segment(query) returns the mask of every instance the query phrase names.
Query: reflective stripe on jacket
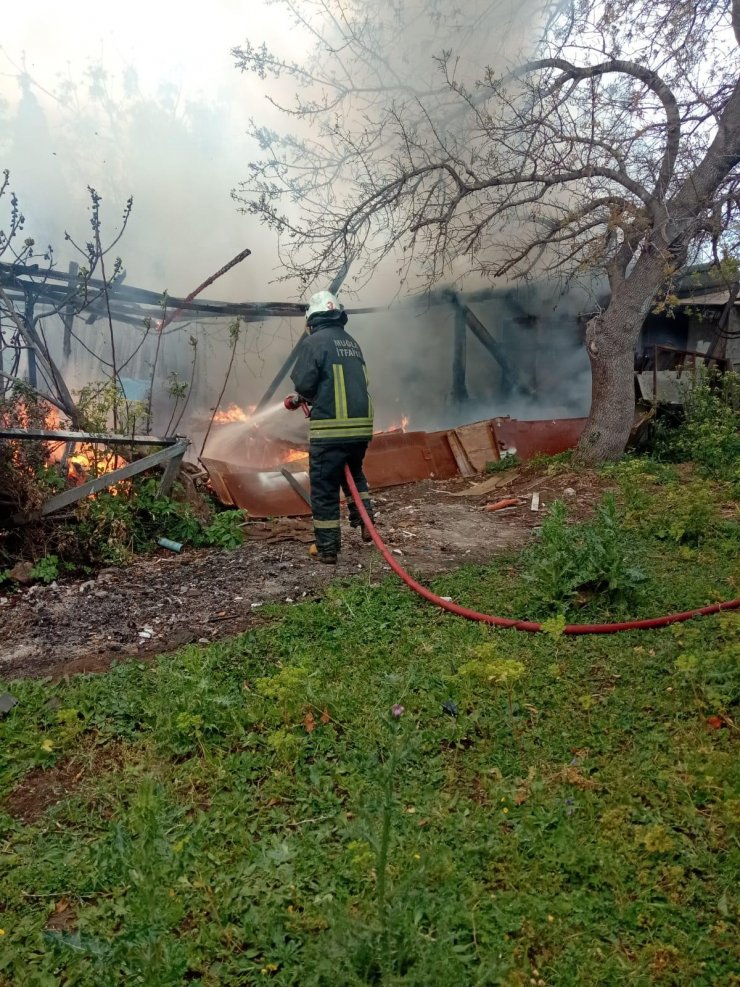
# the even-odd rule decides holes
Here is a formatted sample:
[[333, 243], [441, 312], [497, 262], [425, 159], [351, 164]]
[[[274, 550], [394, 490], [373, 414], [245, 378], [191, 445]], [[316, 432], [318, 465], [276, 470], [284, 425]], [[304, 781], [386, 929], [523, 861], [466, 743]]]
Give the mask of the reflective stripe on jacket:
[[345, 330], [339, 318], [328, 316], [311, 323], [311, 333], [302, 344], [291, 377], [297, 392], [311, 403], [310, 441], [342, 442], [351, 441], [369, 441], [373, 433], [373, 406], [368, 390], [366, 365], [359, 345]]

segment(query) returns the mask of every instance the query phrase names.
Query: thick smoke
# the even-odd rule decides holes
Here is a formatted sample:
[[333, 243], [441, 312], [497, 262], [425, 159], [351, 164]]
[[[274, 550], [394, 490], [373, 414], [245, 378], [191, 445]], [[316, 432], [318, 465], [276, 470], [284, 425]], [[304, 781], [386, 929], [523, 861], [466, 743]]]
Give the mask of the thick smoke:
[[[136, 0], [120, 20], [101, 21], [103, 8], [84, 2], [65, 45], [64, 22], [53, 33], [39, 28], [39, 17], [14, 12], [4, 26], [0, 88], [0, 168], [9, 167], [28, 220], [27, 230], [40, 244], [53, 243], [61, 270], [75, 257], [63, 237], [66, 229], [81, 243], [90, 237], [88, 184], [103, 196], [103, 241], [116, 235], [127, 196], [135, 197], [130, 225], [116, 251], [122, 255], [128, 284], [182, 296], [246, 245], [254, 254], [205, 292], [208, 297], [236, 301], [267, 299], [302, 300], [295, 288], [273, 282], [280, 269], [273, 235], [236, 211], [229, 194], [260, 152], [245, 135], [251, 115], [270, 127], [284, 125], [253, 78], [236, 73], [228, 50], [245, 36], [264, 38], [289, 57], [303, 58], [305, 39], [276, 7], [250, 6], [250, 24], [243, 22], [243, 5], [224, 1], [210, 5], [208, 17], [171, 19]], [[470, 302], [472, 308], [502, 346], [531, 398], [505, 380], [497, 361], [468, 333], [466, 402], [453, 402], [451, 392], [454, 310], [450, 304], [399, 301], [396, 273], [386, 266], [368, 285], [343, 299], [348, 306], [390, 304], [386, 311], [352, 317], [349, 328], [366, 351], [380, 428], [408, 419], [408, 428], [443, 427], [502, 413], [528, 418], [581, 414], [588, 408], [589, 375], [577, 315], [594, 307], [588, 293], [563, 295], [529, 287]], [[187, 325], [179, 321], [160, 339], [151, 331], [142, 345], [142, 325], [116, 324], [116, 349], [132, 387], [148, 383], [155, 360], [154, 431], [163, 431], [172, 417], [171, 382], [190, 380], [193, 351], [188, 338], [197, 339], [196, 374], [180, 428], [201, 435], [223, 384], [230, 355], [228, 320], [206, 319], [195, 314]], [[424, 4], [404, 8], [404, 18], [416, 18], [416, 30], [389, 32], [394, 70], [418, 86], [435, 79], [434, 54], [443, 46], [465, 53], [456, 70], [458, 80], [470, 86], [492, 60], [500, 69], [513, 60], [527, 37], [536, 3], [488, 3], [479, 0], [457, 13], [445, 7], [437, 19], [423, 17]], [[255, 405], [303, 329], [302, 320], [273, 319], [243, 326], [221, 407]], [[60, 320], [48, 323], [50, 345], [73, 389], [106, 375], [89, 351], [108, 358], [107, 326], [102, 318], [90, 324], [77, 319], [70, 358], [63, 357]], [[275, 82], [272, 93], [289, 101], [293, 81]], [[300, 433], [300, 423], [281, 420], [279, 428]], [[466, 283], [468, 292], [483, 285]]]

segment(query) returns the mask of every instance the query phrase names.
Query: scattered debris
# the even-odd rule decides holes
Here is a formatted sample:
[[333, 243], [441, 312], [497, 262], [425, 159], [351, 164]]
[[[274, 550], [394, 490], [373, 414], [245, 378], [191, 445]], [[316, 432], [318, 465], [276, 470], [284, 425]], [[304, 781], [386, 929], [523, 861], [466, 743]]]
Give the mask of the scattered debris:
[[27, 585], [33, 580], [32, 572], [34, 567], [32, 562], [20, 561], [9, 572], [9, 577], [22, 585]]
[[576, 493], [575, 489], [571, 487], [568, 487], [563, 490], [563, 495], [568, 497], [572, 497], [576, 495]]
[[18, 701], [15, 697], [8, 693], [4, 693], [0, 695], [0, 715], [3, 716], [7, 715], [18, 703]]
[[459, 713], [458, 707], [453, 701], [449, 700], [442, 703], [442, 711], [447, 714], [453, 717], [457, 717]]
[[540, 496], [539, 492], [534, 492], [532, 495], [531, 503], [530, 507], [531, 511], [536, 512], [539, 510], [540, 504]]
[[[517, 455], [524, 463], [538, 453], [553, 454], [572, 448], [577, 442], [586, 423], [584, 418], [519, 421], [506, 416], [436, 432], [413, 432], [393, 431], [376, 433], [365, 457], [364, 470], [371, 488], [387, 488], [430, 479], [447, 480], [462, 476], [473, 476], [483, 470], [488, 463]], [[308, 484], [307, 463], [292, 458], [296, 451], [303, 461], [306, 455], [283, 441], [264, 438], [258, 456], [251, 453], [243, 440], [219, 458], [200, 457], [202, 464], [208, 471], [214, 492], [224, 504], [245, 509], [252, 517], [303, 516], [311, 513], [304, 485]], [[293, 464], [290, 470], [284, 464], [289, 461]]]
[[[245, 544], [232, 551], [185, 547], [180, 555], [161, 550], [121, 568], [108, 567], [85, 581], [61, 579], [57, 585], [39, 586], [32, 594], [27, 587], [4, 587], [0, 603], [0, 676], [6, 682], [25, 676], [60, 676], [105, 671], [112, 661], [139, 660], [171, 652], [189, 642], [205, 644], [236, 634], [265, 621], [264, 608], [277, 601], [320, 599], [331, 580], [368, 572], [373, 585], [385, 578], [386, 570], [379, 555], [342, 522], [343, 549], [337, 571], [315, 565], [306, 553], [314, 533], [309, 519], [274, 518], [268, 521], [248, 520]], [[404, 564], [426, 579], [466, 563], [488, 564], [498, 553], [524, 546], [545, 514], [528, 511], [530, 491], [536, 487], [547, 504], [563, 496], [563, 488], [575, 482], [573, 472], [550, 475], [536, 467], [522, 467], [521, 476], [505, 489], [520, 499], [505, 521], [497, 514], [482, 516], [485, 498], [475, 510], [469, 500], [450, 497], [448, 492], [468, 489], [470, 482], [460, 477], [447, 481], [426, 481], [380, 493], [375, 499], [383, 509], [379, 528], [384, 537], [392, 527], [397, 532], [393, 546], [402, 541]], [[578, 521], [589, 516], [610, 481], [599, 474], [578, 474], [578, 498], [571, 503]], [[149, 639], [138, 635], [145, 629], [153, 631]], [[409, 539], [402, 531], [417, 535]]]
[[517, 498], [506, 498], [493, 503], [489, 504], [483, 509], [487, 512], [492, 512], [499, 511], [506, 508], [517, 507], [519, 502]]
[[169, 550], [178, 554], [182, 549], [183, 545], [179, 542], [174, 541], [163, 537], [158, 540], [157, 544], [161, 547]]
[[521, 471], [517, 469], [498, 474], [482, 482], [474, 484], [470, 487], [461, 491], [445, 491], [449, 496], [458, 497], [475, 497], [482, 496], [489, 493], [495, 489], [506, 486], [514, 482], [519, 476]]

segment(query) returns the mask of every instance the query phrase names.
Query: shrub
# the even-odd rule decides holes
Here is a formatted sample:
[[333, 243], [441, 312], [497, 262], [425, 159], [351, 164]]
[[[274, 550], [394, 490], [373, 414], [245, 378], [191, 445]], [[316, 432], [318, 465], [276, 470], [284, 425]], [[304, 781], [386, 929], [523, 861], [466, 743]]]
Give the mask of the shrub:
[[596, 509], [595, 516], [591, 522], [572, 526], [568, 524], [566, 508], [563, 502], [557, 500], [552, 506], [549, 516], [543, 523], [539, 543], [529, 551], [524, 579], [530, 584], [535, 598], [549, 611], [561, 611], [567, 608], [580, 593], [603, 593], [613, 599], [629, 595], [645, 577], [641, 571], [629, 562], [624, 546], [624, 533], [620, 525], [613, 495], [606, 494]]
[[683, 422], [677, 427], [671, 428], [662, 423], [657, 425], [653, 453], [660, 460], [679, 462], [693, 460], [701, 472], [708, 476], [732, 482], [735, 486], [740, 486], [740, 375], [728, 373], [722, 376], [711, 374], [699, 374], [686, 395]]
[[36, 579], [46, 584], [49, 584], [58, 578], [60, 570], [60, 561], [57, 555], [52, 554], [43, 557], [36, 563], [30, 573], [31, 579]]
[[211, 524], [206, 527], [203, 533], [204, 540], [207, 545], [228, 550], [232, 550], [243, 544], [245, 537], [243, 526], [246, 515], [243, 510], [227, 510], [216, 514]]

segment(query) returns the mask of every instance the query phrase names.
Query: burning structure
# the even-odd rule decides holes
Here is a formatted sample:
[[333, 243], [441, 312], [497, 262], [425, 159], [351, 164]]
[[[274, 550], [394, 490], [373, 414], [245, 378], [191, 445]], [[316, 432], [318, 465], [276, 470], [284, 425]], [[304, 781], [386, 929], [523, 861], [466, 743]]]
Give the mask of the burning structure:
[[[585, 323], [601, 295], [601, 284], [595, 280], [565, 292], [550, 283], [468, 293], [446, 290], [388, 308], [347, 308], [353, 330], [367, 356], [379, 429], [366, 460], [369, 481], [376, 487], [475, 472], [491, 461], [514, 452], [523, 459], [537, 452], [557, 452], [578, 442], [590, 396], [590, 371], [583, 343]], [[200, 458], [220, 499], [257, 515], [309, 513], [299, 489], [307, 490], [307, 431], [283, 412], [277, 400], [302, 338], [304, 306], [291, 303], [229, 303], [194, 298], [168, 299], [118, 282], [98, 291], [88, 307], [71, 313], [59, 305], [74, 280], [74, 273], [45, 272], [40, 280], [36, 272], [0, 264], [0, 284], [29, 321], [33, 313], [50, 313], [42, 341], [53, 366], [80, 385], [94, 379], [117, 355], [110, 350], [114, 339], [119, 362], [116, 377], [125, 399], [148, 408], [147, 428], [173, 439], [173, 431], [186, 432], [191, 438], [190, 459]], [[645, 365], [651, 353], [664, 359], [672, 344], [718, 356], [718, 338], [730, 360], [737, 345], [736, 295], [719, 298], [716, 286], [687, 279], [670, 320], [651, 315], [646, 322], [635, 368], [643, 374], [653, 369]], [[7, 389], [15, 376], [41, 392], [48, 387], [28, 347], [25, 354], [6, 318], [0, 322], [0, 390]], [[75, 485], [123, 465], [115, 452], [64, 444], [53, 454], [64, 460], [69, 485]], [[244, 331], [227, 337], [225, 329], [239, 319]], [[111, 333], [99, 330], [110, 317]], [[221, 397], [212, 407], [221, 380]]]

